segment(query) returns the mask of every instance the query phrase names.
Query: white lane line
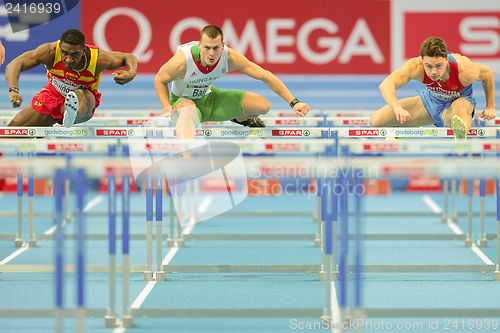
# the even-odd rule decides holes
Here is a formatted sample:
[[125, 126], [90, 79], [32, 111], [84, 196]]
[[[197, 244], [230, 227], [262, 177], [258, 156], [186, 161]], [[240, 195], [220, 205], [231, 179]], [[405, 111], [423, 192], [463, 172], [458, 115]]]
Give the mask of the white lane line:
[[422, 201], [430, 208], [433, 213], [438, 214], [442, 213], [442, 210], [432, 198], [428, 195], [425, 195], [422, 197]]
[[4, 258], [4, 259], [0, 261], [0, 265], [4, 265], [8, 263], [15, 258], [29, 249], [30, 248], [26, 245], [23, 245], [23, 246], [12, 253], [8, 256]]
[[102, 201], [104, 197], [102, 194], [101, 194], [96, 197], [88, 202], [86, 206], [85, 206], [83, 210], [84, 212], [88, 212], [90, 210]]
[[[103, 200], [104, 196], [101, 194], [96, 197], [88, 202], [83, 211], [86, 212], [87, 212], [97, 205], [98, 204]], [[48, 229], [44, 232], [44, 235], [48, 236], [53, 235], [57, 227], [58, 226], [54, 225]], [[63, 227], [67, 224], [65, 223], [67, 222], [63, 221]]]
[[341, 333], [342, 331], [341, 312], [336, 292], [335, 286], [335, 282], [333, 280], [331, 283], [331, 308], [332, 328], [332, 332], [335, 333]]
[[[137, 297], [132, 303], [131, 308], [132, 310], [140, 308], [146, 299], [152, 291], [156, 284], [156, 281], [149, 281]], [[175, 248], [170, 248], [162, 262], [163, 265], [168, 265], [177, 253], [179, 249], [178, 247], [173, 247]], [[207, 196], [201, 204], [200, 207], [199, 212], [202, 213], [209, 207], [213, 199], [213, 196]], [[196, 223], [190, 223], [189, 227], [184, 228], [184, 234], [190, 234], [195, 224]], [[112, 333], [122, 333], [126, 331], [126, 328], [120, 327], [114, 329]]]
[[[23, 245], [23, 246], [12, 253], [1, 261], [0, 260], [0, 265], [4, 265], [8, 263], [29, 249], [29, 247]], [[93, 208], [96, 205], [102, 201], [103, 197], [104, 196], [100, 195], [95, 198], [89, 201], [85, 207], [84, 208], [84, 212], [86, 212]], [[48, 229], [42, 234], [47, 235], [51, 235], [55, 232], [56, 228], [56, 226], [54, 225]], [[64, 222], [63, 227], [65, 224]]]
[[[488, 258], [475, 244], [472, 244], [471, 249], [485, 264], [490, 265], [494, 265], [493, 261]], [[429, 206], [429, 208], [434, 212], [435, 207], [437, 207], [441, 212], [442, 210], [437, 204], [430, 196], [426, 195], [421, 199]], [[457, 235], [462, 235], [465, 233], [458, 227], [459, 226], [455, 223], [450, 219], [448, 219], [447, 222], [448, 227]]]
[[495, 265], [493, 261], [488, 258], [475, 244], [472, 244], [471, 249], [479, 258], [481, 258], [485, 264], [490, 265]]

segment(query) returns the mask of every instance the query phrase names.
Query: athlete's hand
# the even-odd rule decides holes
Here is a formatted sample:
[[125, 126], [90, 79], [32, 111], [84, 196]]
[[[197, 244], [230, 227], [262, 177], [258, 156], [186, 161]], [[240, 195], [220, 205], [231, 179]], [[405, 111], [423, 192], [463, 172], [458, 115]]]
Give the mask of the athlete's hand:
[[113, 72], [110, 74], [114, 77], [114, 81], [118, 84], [122, 85], [127, 83], [134, 79], [134, 78], [136, 74], [135, 72], [124, 70], [119, 70], [114, 72]]
[[309, 106], [305, 103], [300, 102], [296, 104], [295, 104], [293, 108], [294, 112], [301, 117], [305, 116], [309, 111]]
[[493, 108], [486, 108], [481, 114], [480, 118], [484, 119], [485, 120], [491, 120], [495, 119], [496, 115], [495, 109]]
[[393, 110], [396, 116], [397, 121], [401, 124], [405, 123], [406, 122], [411, 119], [411, 116], [408, 111], [403, 108], [400, 106], [392, 106]]
[[9, 93], [10, 100], [11, 102], [13, 107], [19, 107], [21, 104], [23, 99], [22, 98], [19, 94], [18, 92], [12, 91], [10, 92]]
[[0, 65], [4, 64], [5, 60], [5, 49], [2, 43], [0, 41]]
[[170, 105], [168, 106], [167, 106], [162, 109], [162, 113], [161, 116], [168, 117], [170, 117], [176, 110], [174, 106]]

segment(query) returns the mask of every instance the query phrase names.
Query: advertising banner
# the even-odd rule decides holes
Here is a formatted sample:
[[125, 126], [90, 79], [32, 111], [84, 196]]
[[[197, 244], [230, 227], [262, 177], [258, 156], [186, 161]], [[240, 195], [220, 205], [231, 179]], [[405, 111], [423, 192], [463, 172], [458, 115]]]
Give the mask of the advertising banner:
[[178, 0], [161, 1], [149, 0], [82, 1], [82, 28], [89, 40], [101, 48], [132, 52], [138, 57], [141, 72], [155, 73], [159, 68], [173, 53], [178, 45], [199, 39], [199, 30], [208, 23], [220, 26], [224, 32], [227, 45], [239, 51], [265, 68], [277, 73], [296, 74], [306, 73], [323, 74], [343, 74], [360, 73], [373, 74], [386, 73], [390, 68], [390, 2], [373, 0], [347, 2], [339, 0], [312, 0], [300, 7], [293, 5], [287, 0], [236, 2], [232, 0], [220, 0], [208, 7], [199, 2], [189, 2]]

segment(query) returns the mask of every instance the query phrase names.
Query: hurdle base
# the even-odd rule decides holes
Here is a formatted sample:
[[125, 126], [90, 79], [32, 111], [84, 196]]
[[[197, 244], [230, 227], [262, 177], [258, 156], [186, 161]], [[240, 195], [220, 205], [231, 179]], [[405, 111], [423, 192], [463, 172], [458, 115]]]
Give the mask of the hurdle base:
[[104, 317], [105, 321], [105, 327], [108, 328], [112, 328], [116, 327], [116, 317], [111, 315], [107, 315]]
[[144, 280], [147, 281], [153, 281], [153, 272], [151, 271], [144, 271]]
[[165, 272], [163, 271], [157, 271], [155, 275], [156, 279], [154, 279], [158, 282], [165, 281]]
[[465, 242], [465, 247], [470, 248], [472, 247], [473, 243], [471, 239], [466, 239]]
[[167, 246], [171, 248], [175, 246], [175, 240], [173, 239], [169, 239], [171, 238], [167, 239]]
[[500, 281], [500, 270], [496, 270], [494, 273], [494, 277], [495, 281]]
[[177, 242], [177, 247], [183, 247], [185, 244], [185, 240], [183, 239], [178, 239]]
[[132, 328], [133, 324], [133, 317], [130, 315], [124, 315], [122, 318], [122, 326], [125, 328]]
[[[326, 281], [328, 277], [328, 276], [327, 272], [323, 271], [320, 271], [319, 273], [320, 281]], [[330, 281], [336, 281], [337, 279], [337, 273], [339, 272], [331, 272], [330, 277]]]
[[322, 245], [322, 241], [321, 236], [317, 235], [316, 236], [316, 237], [314, 241], [315, 247], [316, 247], [320, 248]]
[[23, 240], [21, 239], [15, 239], [15, 247], [18, 248], [22, 247], [23, 245]]
[[488, 243], [487, 239], [483, 238], [481, 240], [480, 238], [477, 242], [478, 246], [481, 247], [488, 247], [488, 246], [487, 242]]
[[33, 240], [29, 240], [29, 247], [32, 248], [30, 247], [35, 247], [37, 242], [34, 238]]

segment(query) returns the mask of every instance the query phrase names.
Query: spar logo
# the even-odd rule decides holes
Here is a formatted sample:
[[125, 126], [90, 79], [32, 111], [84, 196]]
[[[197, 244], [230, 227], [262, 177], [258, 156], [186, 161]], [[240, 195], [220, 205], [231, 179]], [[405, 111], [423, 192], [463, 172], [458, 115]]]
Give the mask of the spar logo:
[[348, 135], [350, 136], [371, 137], [384, 136], [387, 134], [386, 130], [370, 129], [352, 129], [348, 131]]
[[[471, 136], [484, 137], [485, 135], [486, 134], [484, 129], [477, 129], [473, 128], [469, 130], [468, 135], [469, 136]], [[451, 129], [447, 129], [447, 136], [454, 136], [453, 130]]]
[[500, 144], [484, 144], [483, 146], [483, 150], [486, 151], [493, 151], [500, 152]]
[[[29, 133], [28, 129], [0, 129], [0, 135], [5, 136], [27, 136]], [[36, 131], [35, 132], [36, 134]]]
[[349, 125], [362, 126], [369, 125], [369, 120], [367, 119], [344, 119], [343, 121], [343, 125]]
[[152, 124], [152, 120], [150, 119], [127, 119], [127, 125], [148, 125]]
[[400, 146], [400, 145], [393, 143], [385, 144], [387, 143], [376, 143], [372, 144], [365, 144], [363, 145], [363, 149], [364, 151], [373, 152], [393, 152], [406, 151], [408, 146], [404, 145]]
[[47, 150], [52, 151], [83, 151], [85, 150], [85, 146], [83, 144], [75, 143], [49, 143], [47, 146]]
[[35, 136], [36, 134], [36, 130], [34, 129], [29, 129], [29, 135], [31, 136]]
[[96, 132], [96, 136], [121, 136], [125, 137], [129, 135], [133, 135], [135, 133], [134, 132], [131, 128], [130, 130], [124, 129], [97, 129]]
[[276, 119], [275, 122], [276, 125], [301, 125], [301, 120], [299, 119]]
[[304, 137], [310, 136], [310, 131], [308, 130], [295, 130], [289, 129], [291, 130], [272, 130], [272, 136], [280, 136], [295, 137], [299, 137], [306, 136]]
[[209, 129], [208, 129], [204, 131], [204, 135], [208, 137], [212, 136], [212, 131]]
[[[292, 143], [278, 143], [276, 144], [266, 144], [265, 146], [265, 150], [268, 151], [301, 151], [301, 146], [300, 144]], [[307, 151], [309, 147], [307, 144], [304, 148]]]

